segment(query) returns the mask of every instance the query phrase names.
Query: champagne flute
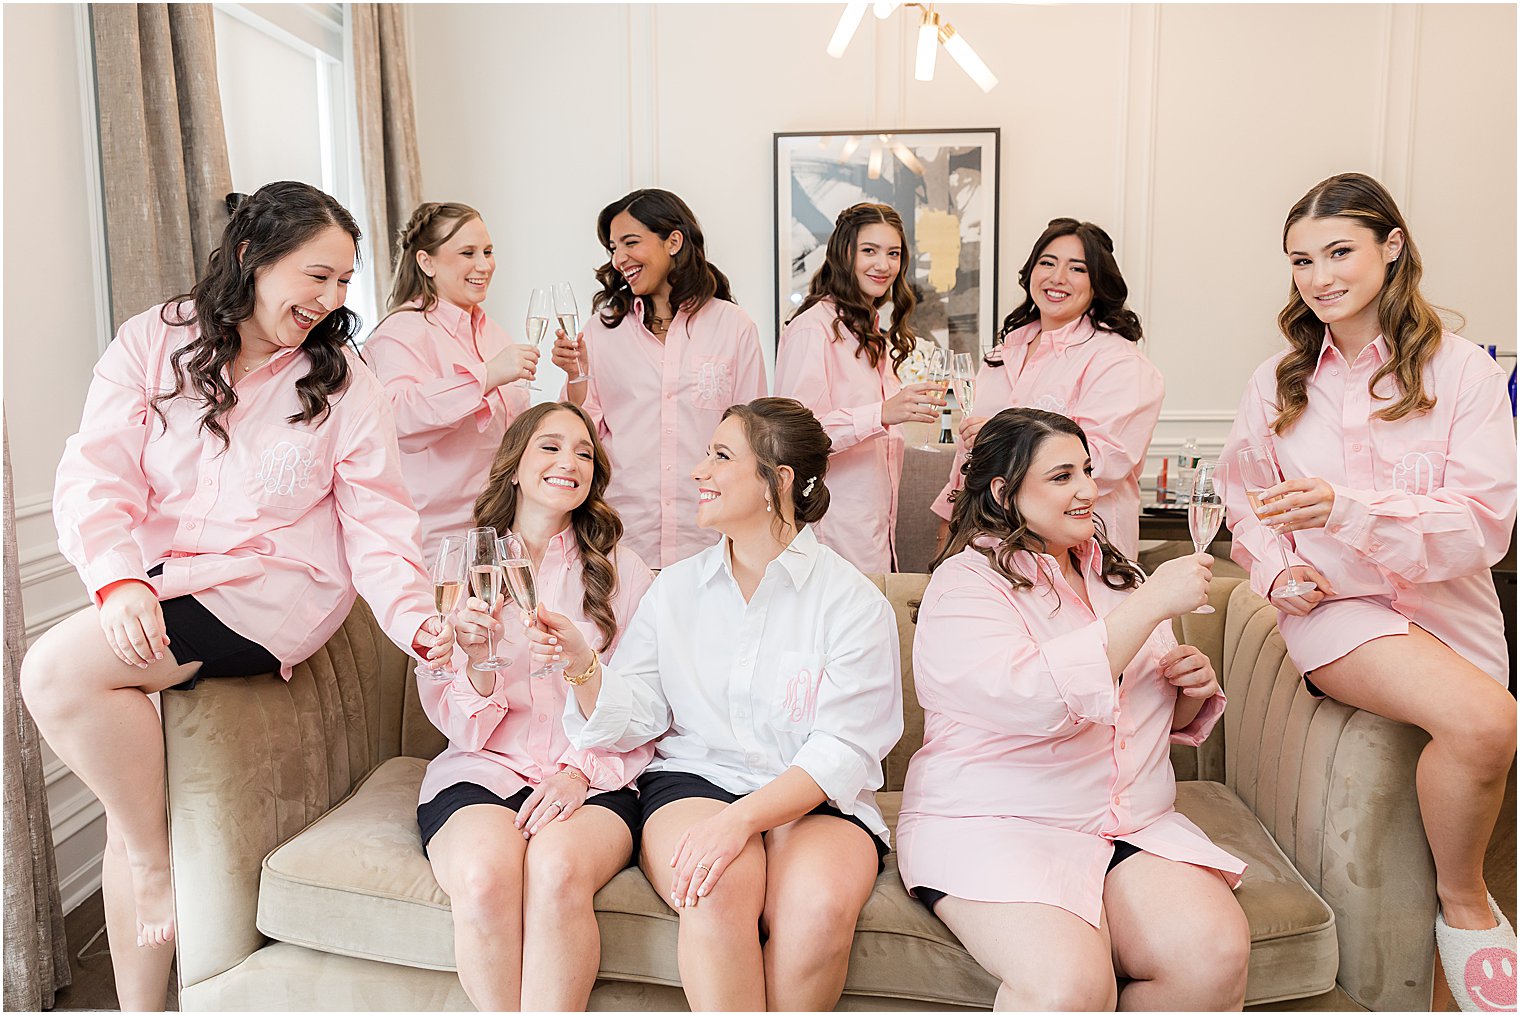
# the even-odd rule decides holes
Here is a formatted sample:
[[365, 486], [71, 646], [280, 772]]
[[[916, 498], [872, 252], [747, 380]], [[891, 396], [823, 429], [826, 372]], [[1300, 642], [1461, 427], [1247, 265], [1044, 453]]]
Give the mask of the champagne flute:
[[[1219, 485], [1223, 477], [1223, 466], [1215, 462], [1200, 462], [1196, 468], [1190, 493], [1188, 517], [1190, 531], [1196, 554], [1205, 553], [1214, 540], [1224, 519], [1225, 509]], [[1196, 614], [1210, 614], [1216, 612], [1214, 607], [1206, 603], [1192, 612]]]
[[[579, 327], [579, 316], [577, 303], [570, 282], [555, 282], [552, 288], [553, 300], [559, 327], [573, 343], [577, 338]], [[578, 354], [576, 376], [569, 378], [570, 383], [586, 381], [591, 377]]]
[[[945, 352], [937, 345], [926, 358], [926, 381], [940, 386], [942, 396], [949, 391], [950, 373]], [[935, 442], [926, 437], [923, 443], [917, 446], [917, 450], [938, 453], [942, 453], [942, 448]]]
[[[549, 290], [544, 288], [533, 288], [526, 320], [527, 341], [536, 348], [540, 347], [545, 336], [549, 331], [550, 322], [553, 315], [553, 302]], [[533, 381], [524, 378], [523, 382], [530, 394], [530, 399], [536, 391]]]
[[963, 419], [971, 414], [974, 400], [976, 370], [970, 353], [960, 352], [953, 354], [953, 373], [956, 397]]
[[[534, 624], [540, 591], [535, 570], [525, 541], [516, 533], [509, 532], [497, 540], [497, 544], [507, 589], [518, 609], [525, 629]], [[530, 677], [544, 677], [555, 670], [547, 664], [532, 670]]]
[[[441, 626], [452, 613], [462, 596], [466, 578], [466, 538], [456, 534], [443, 536], [432, 571], [435, 610]], [[418, 672], [433, 678], [441, 677], [449, 672], [447, 665], [431, 666], [424, 661], [418, 668]]]
[[[470, 584], [473, 595], [485, 603], [488, 612], [494, 614], [502, 595], [502, 570], [495, 527], [471, 528], [467, 534], [467, 553], [470, 564]], [[472, 665], [478, 671], [493, 671], [509, 666], [509, 660], [497, 657], [494, 631], [488, 634], [488, 657]]]
[[[1252, 509], [1259, 518], [1263, 507], [1261, 496], [1263, 491], [1281, 482], [1281, 474], [1271, 448], [1266, 444], [1249, 443], [1240, 450], [1238, 457], [1240, 477]], [[1298, 580], [1293, 574], [1285, 537], [1273, 525], [1263, 522], [1271, 531], [1280, 551], [1288, 580], [1280, 587], [1271, 592], [1271, 597], [1286, 598], [1302, 595], [1317, 588], [1314, 582]]]

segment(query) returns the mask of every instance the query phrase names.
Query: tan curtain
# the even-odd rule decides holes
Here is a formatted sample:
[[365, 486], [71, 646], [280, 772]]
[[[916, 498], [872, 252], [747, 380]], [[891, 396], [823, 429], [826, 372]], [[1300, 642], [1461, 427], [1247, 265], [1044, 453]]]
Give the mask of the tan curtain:
[[394, 238], [421, 200], [422, 186], [410, 68], [407, 4], [353, 3], [349, 5], [360, 153], [369, 224], [373, 272], [378, 299], [383, 312], [394, 268]]
[[56, 991], [70, 983], [71, 977], [43, 771], [40, 736], [19, 695], [19, 672], [26, 645], [24, 613], [22, 605], [7, 427], [4, 427], [4, 652], [3, 723], [4, 1007], [7, 1011], [51, 1009]]
[[188, 292], [217, 242], [228, 218], [224, 201], [232, 186], [217, 75], [211, 4], [91, 4], [90, 9], [94, 51], [113, 326], [167, 298]]

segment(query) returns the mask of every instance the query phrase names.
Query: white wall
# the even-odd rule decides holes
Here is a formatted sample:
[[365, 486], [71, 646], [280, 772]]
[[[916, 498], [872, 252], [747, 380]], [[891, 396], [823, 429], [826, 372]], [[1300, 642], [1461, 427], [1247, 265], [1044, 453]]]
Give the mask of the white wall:
[[1372, 173], [1400, 200], [1428, 266], [1427, 295], [1466, 314], [1468, 335], [1513, 350], [1515, 339], [1515, 8], [1507, 5], [947, 5], [940, 7], [1001, 80], [985, 95], [942, 53], [933, 83], [911, 77], [916, 21], [900, 12], [881, 23], [869, 15], [841, 61], [823, 53], [842, 4], [417, 6], [412, 9], [418, 125], [426, 197], [479, 206], [494, 234], [499, 268], [488, 310], [516, 334], [530, 287], [565, 276], [588, 298], [601, 253], [593, 236], [598, 208], [636, 186], [664, 186], [685, 196], [704, 223], [710, 255], [732, 278], [737, 295], [772, 340], [773, 132], [999, 126], [1002, 130], [999, 315], [1016, 305], [1018, 268], [1045, 221], [1060, 214], [1092, 219], [1109, 228], [1168, 393], [1152, 457], [1198, 435], [1206, 453], [1221, 443], [1250, 370], [1280, 347], [1274, 321], [1290, 282], [1279, 239], [1291, 203], [1319, 179], [1342, 170]]
[[[25, 618], [29, 641], [86, 603], [85, 592], [72, 567], [58, 554], [50, 507], [54, 473], [66, 439], [77, 429], [93, 365], [109, 338], [94, 141], [87, 131], [93, 118], [84, 51], [79, 47], [82, 5], [7, 5], [4, 9], [4, 194], [4, 407], [9, 431]], [[45, 768], [64, 906], [70, 908], [97, 888], [99, 860], [104, 844], [104, 821], [98, 800], [47, 750]]]

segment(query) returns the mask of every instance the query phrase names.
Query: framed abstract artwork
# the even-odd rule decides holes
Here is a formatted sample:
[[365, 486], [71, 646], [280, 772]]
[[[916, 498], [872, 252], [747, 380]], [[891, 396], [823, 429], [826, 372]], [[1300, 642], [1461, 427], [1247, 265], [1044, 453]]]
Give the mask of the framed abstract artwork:
[[979, 356], [990, 347], [996, 329], [1000, 130], [990, 128], [877, 132], [777, 133], [775, 137], [776, 271], [777, 334], [800, 305], [824, 256], [837, 214], [856, 203], [871, 202], [891, 205], [902, 217], [913, 256], [909, 277], [919, 299], [912, 321], [920, 339]]

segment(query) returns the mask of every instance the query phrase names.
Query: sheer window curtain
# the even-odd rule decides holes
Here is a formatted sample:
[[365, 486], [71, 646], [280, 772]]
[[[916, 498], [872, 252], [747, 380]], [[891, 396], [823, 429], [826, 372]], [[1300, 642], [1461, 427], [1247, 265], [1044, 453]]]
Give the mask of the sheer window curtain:
[[394, 238], [423, 196], [417, 140], [409, 52], [408, 4], [354, 3], [348, 5], [360, 157], [369, 230], [370, 265], [382, 317], [394, 269]]

